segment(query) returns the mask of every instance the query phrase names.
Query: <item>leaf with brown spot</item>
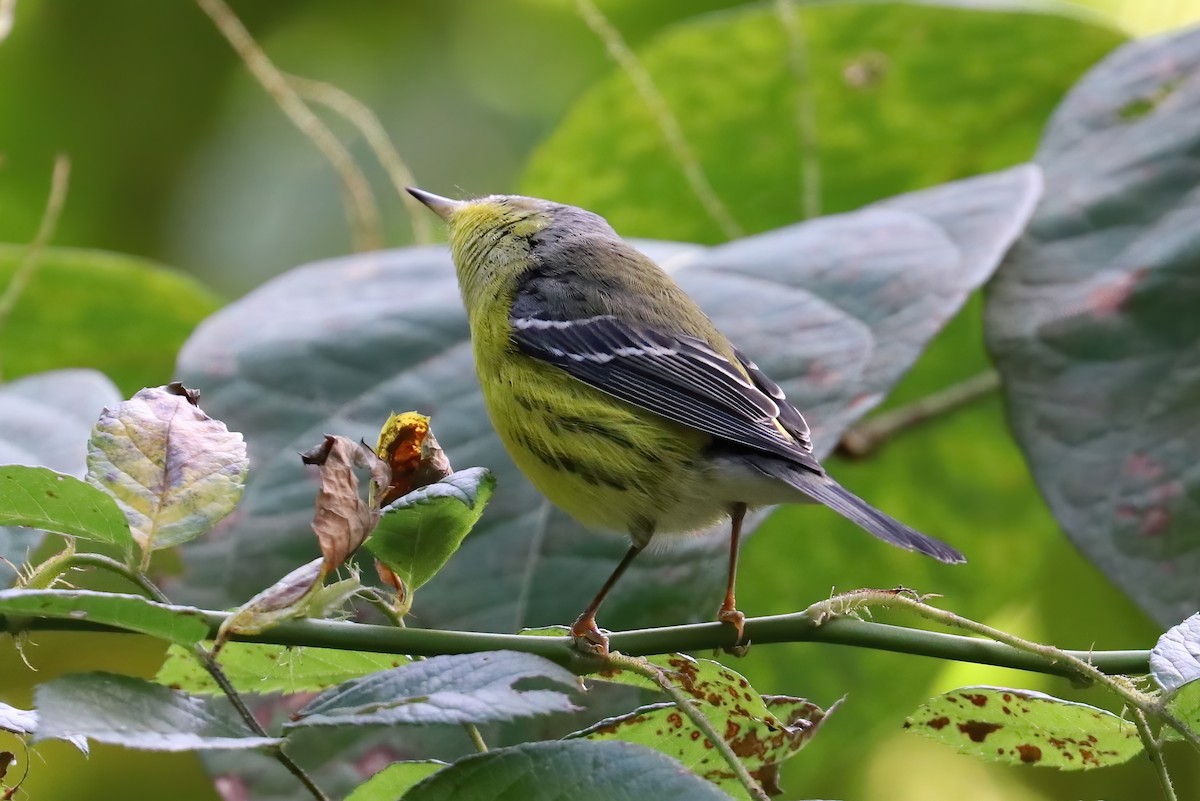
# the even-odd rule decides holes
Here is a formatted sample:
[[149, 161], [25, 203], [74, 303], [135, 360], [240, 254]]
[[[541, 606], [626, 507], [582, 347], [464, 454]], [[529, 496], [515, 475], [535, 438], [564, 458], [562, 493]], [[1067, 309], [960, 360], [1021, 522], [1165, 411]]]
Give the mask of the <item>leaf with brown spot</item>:
[[319, 466], [320, 481], [312, 527], [317, 536], [324, 559], [322, 576], [336, 569], [352, 555], [376, 526], [380, 512], [361, 495], [356, 469], [368, 470], [377, 494], [390, 482], [390, 470], [367, 445], [344, 437], [327, 435], [321, 444], [301, 454], [304, 464]]
[[932, 699], [919, 707], [903, 724], [906, 729], [993, 762], [1046, 766], [1067, 770], [1081, 770], [1120, 764], [1142, 752], [1143, 747], [1134, 724], [1105, 710], [1032, 691], [990, 687], [962, 688]]
[[[778, 765], [802, 749], [813, 736], [821, 723], [841, 701], [826, 711], [804, 699], [782, 696], [759, 696], [743, 677], [716, 662], [673, 654], [650, 659], [673, 672], [682, 689], [699, 700], [698, 705], [736, 755], [763, 784], [778, 791]], [[643, 707], [625, 715], [606, 719], [569, 737], [597, 740], [614, 739], [648, 746], [677, 759], [699, 775], [719, 785], [724, 791], [737, 798], [748, 798], [744, 789], [709, 741], [671, 702]]]

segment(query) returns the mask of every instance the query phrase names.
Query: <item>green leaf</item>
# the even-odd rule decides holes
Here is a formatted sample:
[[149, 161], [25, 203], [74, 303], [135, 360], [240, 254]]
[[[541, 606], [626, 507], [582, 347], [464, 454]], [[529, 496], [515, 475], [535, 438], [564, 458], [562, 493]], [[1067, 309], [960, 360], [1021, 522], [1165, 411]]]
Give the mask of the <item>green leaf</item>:
[[[284, 646], [254, 643], [228, 642], [220, 650], [219, 661], [222, 671], [239, 692], [255, 694], [317, 692], [339, 684], [349, 679], [408, 664], [411, 660], [406, 656], [349, 651], [301, 646]], [[194, 694], [216, 695], [223, 692], [189, 649], [172, 646], [154, 679], [157, 683]]]
[[1200, 679], [1200, 612], [1165, 632], [1158, 640], [1150, 655], [1150, 666], [1151, 674], [1157, 683], [1166, 691], [1171, 692]]
[[[780, 793], [778, 773], [780, 763], [799, 752], [815, 734], [821, 723], [836, 708], [837, 703], [827, 711], [803, 699], [775, 696], [761, 699], [770, 715], [766, 720], [747, 715], [737, 706], [720, 708], [704, 703], [701, 707], [736, 755], [758, 780]], [[627, 714], [600, 721], [588, 728], [569, 736], [596, 741], [616, 740], [648, 746], [679, 761], [701, 777], [717, 785], [734, 798], [749, 798], [748, 794], [725, 761], [713, 748], [711, 743], [672, 702], [647, 706]]]
[[[696, 699], [697, 705], [751, 772], [768, 786], [778, 789], [778, 765], [799, 751], [815, 733], [821, 721], [837, 707], [836, 703], [826, 711], [802, 699], [781, 696], [761, 696], [741, 674], [713, 660], [696, 659], [682, 653], [646, 657], [647, 661], [663, 669], [673, 684]], [[657, 704], [599, 722], [570, 736], [594, 739], [616, 739], [650, 746], [679, 760], [701, 776], [718, 784], [733, 797], [747, 797], [744, 789], [701, 732], [670, 703]], [[631, 671], [606, 671], [589, 675], [592, 679], [658, 690], [659, 684]]]
[[[806, 217], [804, 180], [814, 181], [821, 214], [847, 211], [882, 198], [1027, 161], [1054, 106], [1079, 76], [1125, 37], [1072, 13], [1064, 3], [1053, 7], [1068, 13], [1035, 13], [1006, 4], [984, 9], [957, 2], [827, 2], [794, 4], [806, 74], [798, 80], [787, 30], [774, 3], [752, 4], [725, 13], [700, 16], [669, 28], [640, 49], [638, 56], [679, 125], [699, 167], [742, 230], [752, 233], [779, 227]], [[607, 217], [621, 235], [713, 243], [727, 239], [696, 196], [654, 113], [625, 72], [618, 70], [583, 94], [534, 154], [520, 184], [521, 192], [587, 207]], [[810, 145], [799, 130], [806, 124], [815, 131]]]
[[240, 498], [248, 469], [246, 447], [241, 435], [201, 411], [191, 399], [168, 387], [142, 389], [129, 400], [105, 409], [94, 429], [88, 447], [88, 481], [111, 493], [127, 517], [131, 532], [147, 557], [151, 551], [179, 544], [201, 535], [232, 511]]
[[1200, 609], [1200, 472], [1195, 455], [1200, 449], [1200, 429], [1195, 424], [1200, 375], [1193, 367], [1200, 354], [1200, 210], [1195, 201], [1195, 155], [1200, 146], [1200, 30], [1128, 44], [1087, 75], [1057, 110], [1036, 158], [1046, 172], [1046, 193], [1034, 219], [992, 285], [986, 321], [989, 344], [1004, 379], [1011, 425], [1052, 512], [1075, 545], [1147, 612], [1166, 625]]
[[637, 801], [726, 801], [730, 798], [713, 785], [692, 774], [677, 762], [650, 749], [628, 743], [576, 741], [530, 743], [467, 757], [433, 774], [405, 794], [402, 801], [491, 801], [497, 798], [497, 788], [503, 788], [505, 797], [527, 801]]
[[[4, 374], [9, 378], [65, 367], [89, 366], [109, 375], [128, 395], [141, 387], [160, 384], [169, 377], [179, 348], [198, 322], [220, 306], [216, 298], [192, 278], [149, 261], [125, 255], [92, 250], [52, 247], [43, 249], [32, 281], [26, 286], [0, 334], [0, 350], [4, 355]], [[5, 286], [26, 252], [25, 246], [0, 245], [0, 287]]]
[[110, 496], [80, 480], [45, 468], [12, 465], [0, 467], [0, 524], [38, 528], [118, 546], [126, 553], [132, 552], [133, 541], [124, 515]]
[[160, 604], [137, 595], [80, 590], [28, 590], [10, 589], [0, 591], [0, 620], [5, 616], [32, 616], [85, 621], [112, 626], [148, 635], [184, 646], [193, 645], [208, 635], [208, 623], [200, 610], [191, 607]]
[[365, 782], [360, 785], [347, 797], [345, 801], [395, 801], [401, 798], [405, 792], [427, 777], [446, 767], [448, 763], [434, 760], [395, 762], [382, 769]]
[[[116, 386], [101, 374], [84, 370], [65, 370], [26, 378], [0, 385], [0, 464], [16, 464], [46, 467], [60, 473], [82, 478], [86, 469], [86, 442], [93, 423], [105, 405], [120, 400]], [[27, 529], [0, 527], [0, 556], [16, 564], [23, 563], [41, 540], [42, 532]], [[10, 584], [15, 576], [10, 571], [0, 569], [0, 587]]]
[[458, 550], [463, 540], [481, 516], [495, 488], [495, 479], [487, 469], [469, 468], [407, 494], [385, 508], [375, 529], [365, 543], [366, 548], [403, 580], [410, 591], [415, 591], [435, 575]]
[[[311, 441], [313, 430], [361, 437], [386, 419], [396, 398], [435, 417], [439, 441], [453, 461], [488, 466], [502, 488], [458, 554], [421, 592], [421, 621], [427, 627], [506, 631], [572, 619], [608, 576], [625, 546], [619, 538], [599, 538], [549, 506], [509, 461], [488, 422], [472, 367], [466, 323], [448, 254], [443, 248], [417, 248], [338, 259], [298, 269], [263, 286], [206, 321], [180, 354], [180, 373], [205, 389], [205, 406], [248, 434], [257, 471], [234, 528], [218, 543], [198, 542], [185, 549], [187, 601], [206, 606], [228, 606], [259, 590], [264, 572], [270, 576], [312, 557], [307, 534], [312, 502], [299, 491], [305, 475], [291, 453]], [[1041, 186], [1035, 169], [1020, 168], [900, 197], [849, 215], [818, 220], [713, 248], [663, 243], [640, 243], [670, 269], [737, 344], [782, 385], [813, 425], [818, 456], [830, 452], [847, 426], [878, 404], [967, 295], [986, 280], [1031, 210]], [[615, 627], [683, 621], [714, 603], [728, 549], [726, 530], [681, 540], [673, 549], [642, 555], [605, 609], [604, 625]], [[270, 365], [272, 392], [261, 392], [264, 365]], [[341, 310], [353, 307], [357, 323], [349, 327]]]
[[227, 699], [197, 699], [141, 679], [108, 673], [84, 673], [65, 676], [39, 686], [34, 694], [40, 723], [34, 741], [67, 736], [84, 736], [95, 741], [143, 750], [178, 751], [263, 748], [279, 745], [280, 739], [256, 736], [236, 714]]
[[351, 680], [321, 695], [301, 710], [286, 727], [417, 724], [484, 723], [558, 712], [576, 711], [568, 696], [557, 690], [535, 688], [547, 686], [575, 687], [579, 684], [575, 675], [550, 661], [534, 655], [508, 651], [497, 651], [435, 657], [398, 668]]
[[[1167, 699], [1167, 709], [1177, 718], [1194, 732], [1200, 733], [1200, 680], [1193, 680], [1172, 692]], [[1174, 729], [1168, 726], [1163, 726], [1160, 731], [1160, 736], [1168, 740], [1183, 740], [1182, 735]]]
[[1084, 770], [1124, 763], [1142, 752], [1143, 748], [1135, 725], [1105, 710], [1031, 691], [981, 686], [962, 688], [929, 700], [908, 717], [903, 727], [921, 735], [949, 745], [962, 752], [1000, 763], [1033, 765], [1070, 770]]

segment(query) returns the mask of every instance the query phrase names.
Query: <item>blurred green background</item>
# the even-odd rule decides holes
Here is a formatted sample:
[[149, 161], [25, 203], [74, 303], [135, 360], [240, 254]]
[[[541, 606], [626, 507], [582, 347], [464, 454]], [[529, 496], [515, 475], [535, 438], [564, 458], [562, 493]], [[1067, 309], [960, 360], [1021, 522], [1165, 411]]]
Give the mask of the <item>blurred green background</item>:
[[[54, 256], [0, 334], [5, 379], [53, 367], [90, 364], [110, 373], [126, 393], [169, 379], [176, 350], [192, 326], [221, 303], [298, 264], [350, 251], [336, 175], [258, 86], [204, 14], [190, 2], [19, 0], [11, 33], [0, 45], [0, 242], [27, 243], [38, 226], [56, 153], [72, 158], [70, 193], [54, 244], [114, 251], [137, 259]], [[749, 234], [804, 218], [814, 186], [822, 213], [847, 210], [882, 197], [1027, 160], [1063, 91], [1121, 41], [1200, 20], [1200, 0], [1105, 1], [1054, 7], [1055, 13], [971, 10], [973, 4], [797, 3], [807, 60], [798, 65], [774, 3], [600, 1], [597, 5], [643, 59], [734, 226]], [[275, 64], [292, 73], [331, 82], [371, 106], [422, 186], [448, 195], [522, 190], [592, 207], [628, 235], [717, 243], [727, 236], [689, 187], [653, 116], [571, 0], [425, 0], [399, 3], [298, 1], [233, 5]], [[881, 547], [861, 554], [853, 527], [797, 509], [777, 513], [744, 551], [740, 607], [754, 615], [791, 612], [837, 589], [904, 584], [943, 593], [948, 607], [1014, 633], [1072, 648], [1150, 647], [1159, 632], [1067, 543], [1046, 510], [1008, 433], [998, 395], [900, 439], [867, 462], [830, 464], [842, 481], [900, 518], [932, 533], [951, 532], [972, 558], [970, 570], [944, 570]], [[1011, 684], [1112, 706], [1100, 695], [1046, 677], [824, 645], [758, 646], [738, 666], [762, 692], [805, 695], [825, 706], [847, 693], [846, 706], [782, 775], [788, 798], [971, 799], [1148, 798], [1158, 792], [1145, 760], [1086, 775], [987, 766], [900, 731], [902, 717], [931, 694], [969, 683]], [[145, 754], [97, 745], [90, 760], [52, 742], [38, 748], [25, 789], [33, 799], [214, 799], [216, 795], [193, 755]], [[162, 647], [133, 637], [42, 635], [22, 652], [0, 647], [0, 700], [29, 706], [32, 685], [69, 670], [106, 669], [152, 676]], [[978, 297], [948, 327], [888, 403], [908, 402], [986, 368]], [[323, 113], [366, 170], [380, 203], [387, 246], [410, 244], [413, 228], [401, 202], [355, 129]], [[1200, 769], [1179, 746], [1167, 749], [1184, 797], [1200, 796]], [[797, 100], [813, 109], [811, 142], [795, 112]], [[0, 282], [17, 259], [0, 251]]]

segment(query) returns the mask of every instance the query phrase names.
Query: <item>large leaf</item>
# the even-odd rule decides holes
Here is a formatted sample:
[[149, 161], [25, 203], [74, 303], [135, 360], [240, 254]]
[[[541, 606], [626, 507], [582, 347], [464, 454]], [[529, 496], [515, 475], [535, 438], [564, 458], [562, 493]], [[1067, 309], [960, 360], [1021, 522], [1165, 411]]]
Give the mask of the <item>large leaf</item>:
[[209, 630], [208, 623], [200, 610], [188, 607], [162, 604], [134, 595], [83, 590], [10, 590], [0, 590], [0, 622], [6, 616], [20, 617], [29, 616], [77, 620], [112, 626], [157, 637], [179, 645], [193, 645], [205, 637]]
[[906, 729], [989, 761], [1057, 768], [1061, 770], [1083, 770], [1120, 764], [1141, 753], [1143, 749], [1135, 724], [1109, 712], [1089, 705], [1067, 701], [1037, 692], [991, 687], [970, 687], [959, 689], [929, 700], [911, 715], [904, 724]]
[[728, 801], [729, 797], [714, 786], [686, 770], [681, 764], [648, 748], [621, 742], [574, 741], [542, 742], [501, 749], [463, 759], [437, 772], [403, 795], [404, 801], [490, 801], [497, 798], [497, 788], [503, 788], [504, 797], [526, 801], [686, 801]]
[[569, 712], [578, 709], [560, 689], [534, 688], [552, 686], [572, 688], [577, 685], [576, 675], [541, 657], [512, 651], [498, 651], [471, 654], [439, 656], [349, 681], [322, 694], [301, 710], [288, 727], [468, 723], [486, 723], [554, 712]]
[[994, 283], [987, 316], [989, 342], [1003, 374], [1012, 426], [1051, 509], [1073, 542], [1141, 606], [1166, 625], [1200, 609], [1200, 463], [1200, 433], [1196, 413], [1200, 395], [1200, 205], [1196, 188], [1200, 177], [1200, 29], [1126, 46], [1087, 76], [1058, 109], [1036, 159], [1046, 170], [1046, 195], [1026, 235], [1015, 248]]
[[1151, 652], [1150, 659], [1151, 673], [1157, 683], [1168, 692], [1175, 691], [1192, 682], [1200, 681], [1200, 613], [1196, 613], [1178, 625], [1173, 627], [1162, 635]]
[[[191, 278], [154, 263], [126, 255], [71, 248], [47, 248], [42, 251], [34, 277], [24, 290], [0, 334], [5, 375], [11, 377], [65, 367], [86, 366], [96, 368], [111, 377], [127, 395], [142, 387], [160, 384], [170, 379], [176, 352], [198, 322], [220, 306], [214, 296]], [[5, 286], [27, 250], [23, 246], [0, 245], [0, 287]]]
[[[640, 57], [714, 189], [744, 231], [757, 233], [804, 217], [803, 180], [815, 181], [822, 213], [847, 211], [880, 198], [1028, 161], [1045, 120], [1075, 79], [1122, 40], [1121, 34], [1072, 14], [1066, 4], [1036, 3], [1037, 9], [1063, 9], [1066, 14], [1032, 13], [1019, 3], [847, 2], [793, 3], [802, 53], [793, 52], [775, 3], [756, 4], [674, 25], [641, 49]], [[617, 70], [582, 96], [551, 136], [536, 150], [520, 186], [523, 192], [587, 207], [604, 215], [624, 234], [712, 243], [726, 238], [699, 201], [650, 107], [624, 72]], [[804, 78], [793, 72], [796, 57], [807, 62]], [[799, 130], [813, 131], [810, 145]]]
[[[467, 329], [446, 250], [432, 247], [361, 255], [302, 267], [262, 287], [203, 323], [180, 356], [180, 371], [205, 390], [206, 408], [246, 433], [256, 467], [237, 524], [225, 539], [194, 543], [185, 550], [187, 598], [206, 605], [230, 605], [260, 589], [263, 575], [278, 574], [315, 553], [306, 529], [311, 495], [293, 453], [327, 431], [357, 437], [375, 431], [393, 408], [414, 408], [433, 414], [439, 440], [454, 463], [488, 466], [502, 488], [458, 554], [421, 593], [421, 625], [510, 631], [572, 618], [612, 569], [624, 545], [618, 538], [596, 538], [552, 508], [520, 477], [490, 429], [473, 372]], [[833, 448], [845, 428], [880, 401], [973, 288], [985, 280], [1022, 227], [1041, 188], [1037, 170], [1020, 168], [892, 199], [852, 214], [816, 220], [714, 248], [646, 242], [641, 246], [667, 266], [743, 349], [780, 382], [812, 422], [820, 455]], [[606, 608], [607, 626], [684, 621], [714, 603], [726, 534], [718, 530], [714, 536], [688, 538], [667, 552], [644, 554]]]
[[82, 735], [96, 741], [144, 750], [167, 751], [262, 748], [277, 745], [278, 739], [258, 736], [237, 716], [227, 699], [197, 699], [141, 679], [106, 673], [86, 673], [68, 675], [39, 686], [35, 695], [39, 721], [35, 740]]
[[132, 550], [133, 543], [125, 517], [111, 497], [102, 491], [76, 478], [44, 468], [18, 465], [0, 466], [0, 524], [38, 528], [118, 546], [128, 553]]
[[[115, 386], [101, 374], [84, 370], [64, 370], [25, 378], [0, 386], [0, 463], [47, 467], [57, 472], [82, 478], [86, 469], [86, 443], [93, 424], [105, 405], [119, 400], [120, 396]], [[21, 564], [41, 540], [42, 534], [35, 530], [0, 527], [0, 556], [16, 564]], [[10, 584], [15, 577], [10, 571], [0, 567], [0, 587]]]

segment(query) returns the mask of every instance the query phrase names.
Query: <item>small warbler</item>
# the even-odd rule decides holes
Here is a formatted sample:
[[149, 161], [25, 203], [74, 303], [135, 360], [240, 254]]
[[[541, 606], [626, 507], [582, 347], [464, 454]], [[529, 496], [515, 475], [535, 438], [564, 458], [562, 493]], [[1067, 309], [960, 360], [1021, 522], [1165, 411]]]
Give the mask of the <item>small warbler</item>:
[[830, 478], [813, 455], [808, 424], [776, 384], [722, 335], [692, 299], [654, 262], [620, 238], [602, 217], [579, 208], [527, 197], [498, 195], [460, 202], [410, 187], [408, 191], [447, 222], [450, 247], [468, 319], [478, 375], [491, 422], [517, 466], [547, 498], [585, 525], [628, 533], [633, 541], [623, 560], [571, 628], [578, 645], [602, 653], [608, 646], [594, 619], [601, 602], [638, 553], [657, 536], [690, 533], [731, 517], [731, 539], [727, 590], [717, 618], [734, 626], [741, 641], [744, 617], [735, 606], [735, 579], [741, 524], [748, 506], [821, 502], [885, 542], [951, 563], [966, 561], [958, 551], [879, 512]]

